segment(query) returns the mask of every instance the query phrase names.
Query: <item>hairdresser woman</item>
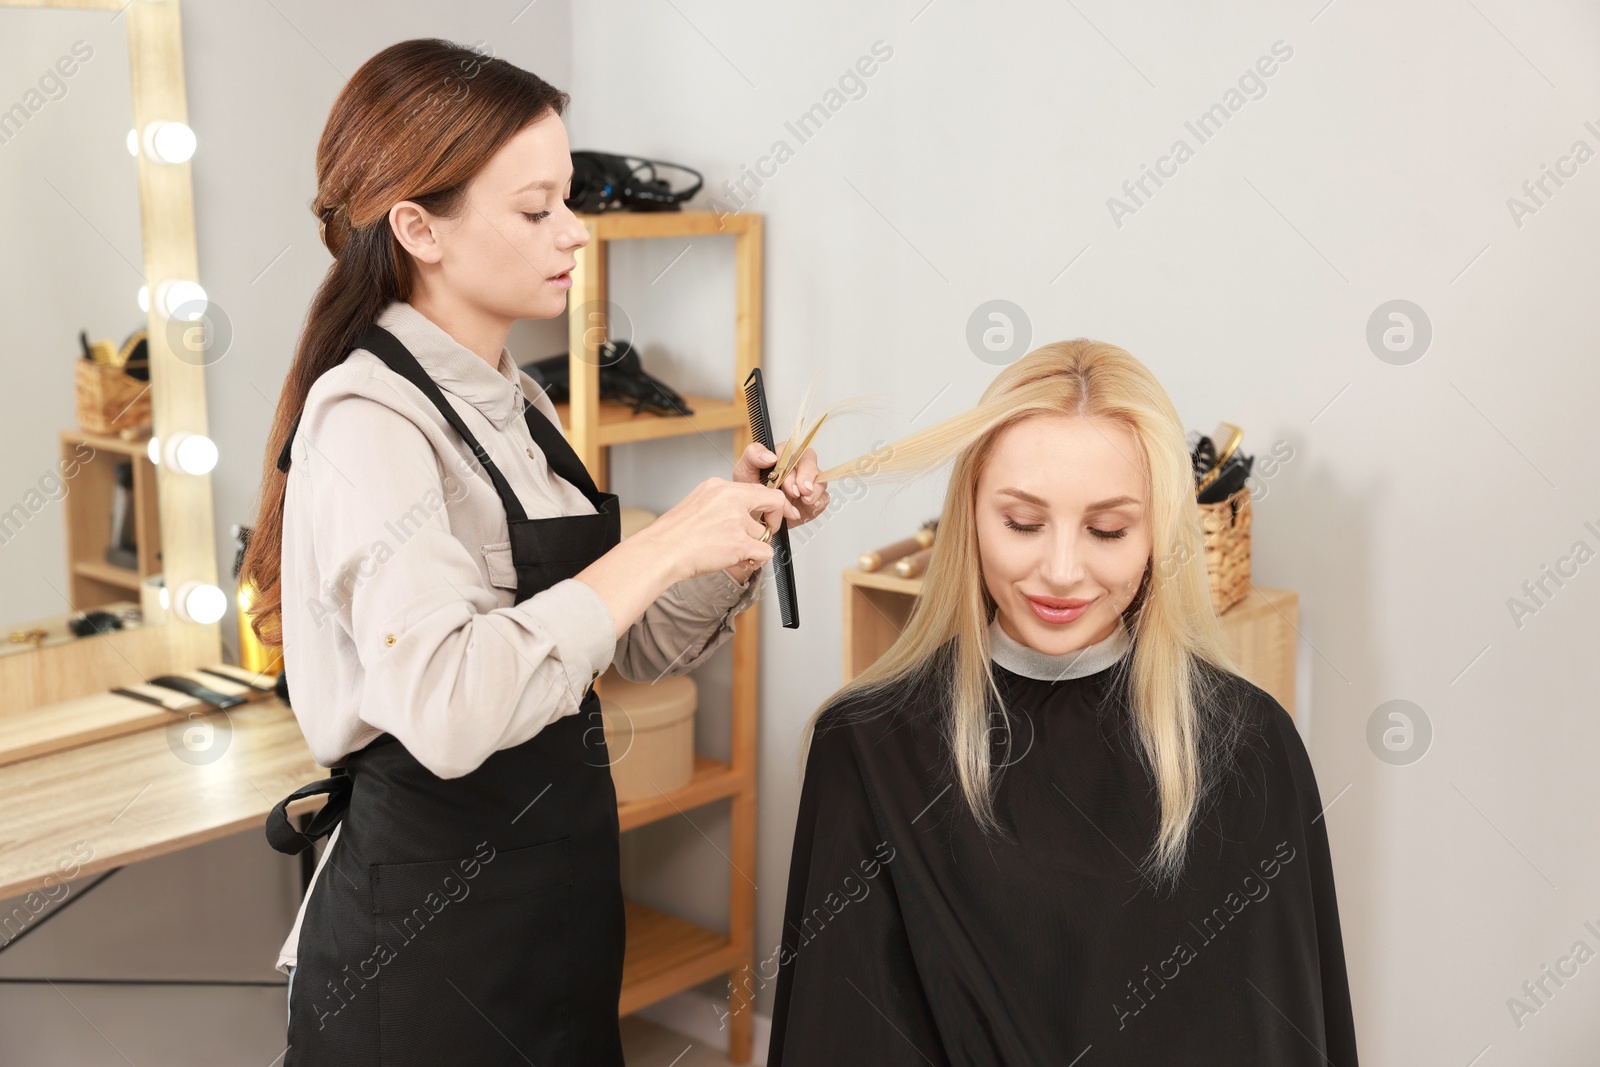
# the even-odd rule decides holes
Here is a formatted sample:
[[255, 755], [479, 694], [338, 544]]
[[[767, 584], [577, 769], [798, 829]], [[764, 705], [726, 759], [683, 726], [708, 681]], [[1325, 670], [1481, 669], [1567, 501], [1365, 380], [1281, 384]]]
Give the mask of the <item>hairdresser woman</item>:
[[755, 599], [770, 528], [809, 521], [828, 504], [810, 454], [780, 489], [759, 484], [776, 457], [754, 444], [738, 458], [731, 481], [710, 478], [644, 530], [619, 543], [617, 497], [598, 490], [560, 431], [553, 406], [503, 349], [512, 322], [560, 315], [586, 229], [564, 204], [572, 170], [561, 93], [527, 71], [439, 40], [394, 44], [367, 61], [339, 94], [318, 147], [316, 206], [334, 262], [314, 301], [275, 415], [258, 526], [245, 567], [260, 589], [258, 628], [281, 641], [296, 714], [314, 757], [336, 773], [293, 794], [327, 794], [327, 804], [301, 834], [277, 807], [267, 827], [273, 846], [294, 853], [337, 826], [279, 963], [290, 970], [288, 1065], [623, 1065], [617, 1015], [625, 944], [616, 801], [593, 681], [614, 661], [623, 675], [642, 682], [695, 667], [729, 636], [732, 617]]

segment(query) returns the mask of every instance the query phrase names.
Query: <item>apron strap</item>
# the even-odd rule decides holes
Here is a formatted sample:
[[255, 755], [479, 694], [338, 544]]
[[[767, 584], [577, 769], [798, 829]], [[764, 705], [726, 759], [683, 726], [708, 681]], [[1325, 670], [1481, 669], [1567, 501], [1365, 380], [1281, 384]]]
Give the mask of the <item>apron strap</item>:
[[602, 503], [610, 494], [600, 492], [584, 464], [556, 424], [523, 396], [522, 401], [524, 419], [533, 440], [543, 453], [551, 470], [580, 490], [599, 511], [603, 511]]
[[[387, 330], [373, 323], [351, 346], [373, 352], [389, 367], [412, 383], [432, 402], [449, 424], [469, 447], [490, 478], [505, 508], [509, 520], [523, 520], [527, 515], [505, 478], [435, 383], [405, 346]], [[602, 503], [608, 495], [598, 490], [588, 470], [556, 425], [521, 394], [522, 412], [532, 439], [542, 452], [552, 472], [569, 482], [588, 498], [597, 511], [604, 510]], [[301, 421], [298, 414], [277, 459], [277, 469], [287, 472], [290, 465], [290, 450]]]
[[437, 408], [449, 424], [470, 448], [488, 475], [502, 501], [509, 521], [526, 520], [526, 514], [506, 479], [432, 379], [410, 351], [386, 329], [374, 323], [355, 343], [354, 347], [371, 351], [391, 369], [415, 385]]
[[[311, 847], [316, 840], [329, 834], [343, 817], [349, 806], [352, 780], [344, 768], [334, 768], [330, 777], [304, 785], [276, 804], [267, 817], [265, 831], [270, 845], [277, 851], [290, 855], [298, 854]], [[328, 799], [322, 808], [313, 816], [305, 832], [297, 829], [290, 820], [286, 810], [288, 805], [296, 800], [320, 794], [328, 794]]]
[[[297, 855], [334, 829], [349, 808], [352, 780], [345, 768], [334, 768], [331, 777], [304, 785], [274, 806], [266, 821], [265, 832], [274, 850]], [[510, 526], [528, 522], [526, 513], [506, 479], [439, 388], [409, 350], [387, 330], [373, 323], [351, 346], [373, 352], [384, 364], [420, 389], [472, 451], [488, 475], [502, 501]], [[599, 515], [609, 515], [613, 545], [619, 509], [616, 495], [599, 491], [586, 468], [554, 422], [534, 407], [520, 391], [524, 417], [533, 441], [541, 449], [552, 472], [568, 481], [588, 498]], [[587, 526], [582, 531], [563, 525], [558, 530], [541, 525], [550, 541], [540, 547], [556, 550], [552, 558], [574, 558], [574, 554], [591, 544], [594, 534]], [[295, 800], [324, 793], [329, 798], [302, 833], [289, 819], [286, 807]], [[300, 422], [298, 415], [278, 458], [278, 469], [287, 472], [290, 464], [290, 447]], [[592, 681], [584, 700], [590, 699], [594, 693]]]
[[291, 448], [301, 420], [301, 415], [297, 414], [278, 456], [276, 463], [277, 469], [285, 473], [289, 471], [291, 463]]

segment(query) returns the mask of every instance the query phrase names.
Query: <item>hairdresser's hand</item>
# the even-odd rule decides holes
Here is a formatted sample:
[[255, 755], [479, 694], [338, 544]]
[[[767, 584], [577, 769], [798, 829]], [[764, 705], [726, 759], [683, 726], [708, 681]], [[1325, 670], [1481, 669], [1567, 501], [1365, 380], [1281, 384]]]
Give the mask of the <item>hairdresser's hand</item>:
[[755, 562], [737, 573], [746, 576], [773, 556], [773, 545], [760, 539], [767, 530], [776, 530], [784, 518], [787, 502], [779, 490], [744, 482], [729, 481], [713, 477], [702, 482], [683, 499], [634, 536], [648, 538], [654, 550], [671, 561], [674, 581], [744, 565], [748, 559]]
[[[818, 465], [815, 449], [808, 448], [780, 487], [785, 494], [787, 505], [784, 515], [790, 528], [809, 522], [827, 508], [829, 501], [826, 482], [817, 481]], [[733, 481], [761, 484], [764, 471], [771, 468], [779, 457], [756, 442], [752, 442], [740, 457], [733, 470]], [[777, 452], [781, 454], [787, 441], [778, 443]]]
[[[760, 539], [783, 522], [787, 501], [779, 489], [712, 477], [705, 480], [676, 505], [588, 565], [573, 577], [595, 590], [609, 610], [618, 640], [668, 588], [681, 581], [722, 570], [742, 582], [774, 555], [773, 545]], [[742, 562], [753, 561], [746, 569]]]

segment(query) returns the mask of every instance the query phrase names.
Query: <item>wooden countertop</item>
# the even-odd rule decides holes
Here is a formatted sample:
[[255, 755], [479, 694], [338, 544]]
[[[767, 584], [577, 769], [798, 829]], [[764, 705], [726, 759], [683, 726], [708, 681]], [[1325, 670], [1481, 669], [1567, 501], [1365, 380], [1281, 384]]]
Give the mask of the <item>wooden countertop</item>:
[[[242, 831], [259, 833], [273, 805], [299, 786], [328, 774], [312, 759], [290, 708], [275, 699], [229, 710], [229, 746], [212, 762], [195, 764], [178, 757], [182, 740], [171, 738], [167, 727], [157, 727], [0, 767], [0, 900], [157, 856]], [[298, 801], [290, 810], [296, 814], [321, 807], [323, 796]], [[189, 728], [189, 720], [175, 718], [175, 729]]]

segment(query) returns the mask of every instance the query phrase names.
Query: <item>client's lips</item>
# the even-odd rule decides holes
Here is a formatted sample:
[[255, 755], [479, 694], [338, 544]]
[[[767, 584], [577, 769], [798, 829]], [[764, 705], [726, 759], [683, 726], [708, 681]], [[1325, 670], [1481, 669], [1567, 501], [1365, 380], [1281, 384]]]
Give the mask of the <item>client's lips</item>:
[[1038, 595], [1028, 595], [1028, 599], [1048, 608], [1061, 609], [1069, 609], [1084, 606], [1091, 602], [1087, 599], [1077, 598], [1061, 598]]
[[1070, 623], [1081, 617], [1093, 601], [1088, 599], [1074, 598], [1064, 598], [1028, 595], [1026, 597], [1033, 612], [1041, 621], [1058, 625]]

